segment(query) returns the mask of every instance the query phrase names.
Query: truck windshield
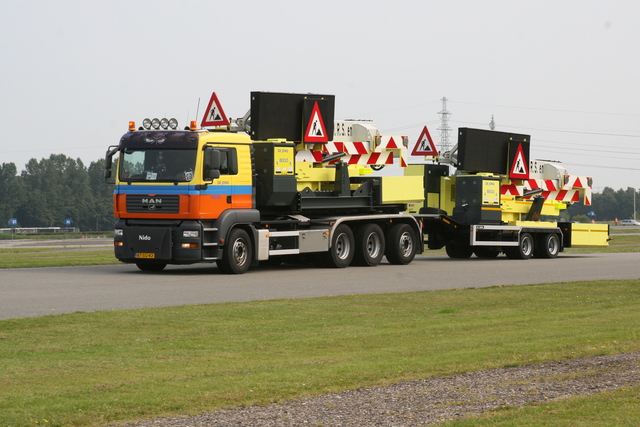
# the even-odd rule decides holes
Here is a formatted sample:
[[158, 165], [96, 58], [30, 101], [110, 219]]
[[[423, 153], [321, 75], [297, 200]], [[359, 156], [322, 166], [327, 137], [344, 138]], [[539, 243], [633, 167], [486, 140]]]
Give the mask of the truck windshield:
[[119, 180], [127, 182], [188, 182], [193, 179], [196, 159], [196, 149], [148, 149], [125, 149], [121, 158]]

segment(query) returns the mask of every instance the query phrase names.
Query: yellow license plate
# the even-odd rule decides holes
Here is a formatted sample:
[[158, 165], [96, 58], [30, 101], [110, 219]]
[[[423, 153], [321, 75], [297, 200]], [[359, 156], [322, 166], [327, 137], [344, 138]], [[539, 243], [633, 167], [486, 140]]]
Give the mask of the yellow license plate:
[[155, 253], [136, 253], [135, 256], [137, 258], [145, 258], [150, 259], [155, 258]]

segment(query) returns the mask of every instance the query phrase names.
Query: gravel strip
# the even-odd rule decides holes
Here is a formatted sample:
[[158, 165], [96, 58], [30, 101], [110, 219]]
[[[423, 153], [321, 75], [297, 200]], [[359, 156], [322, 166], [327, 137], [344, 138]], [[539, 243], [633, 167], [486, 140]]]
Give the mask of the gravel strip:
[[127, 426], [151, 427], [276, 426], [416, 426], [431, 425], [476, 414], [502, 406], [522, 406], [526, 404], [610, 391], [627, 386], [640, 386], [640, 352], [577, 359], [518, 367], [503, 368], [467, 373], [446, 377], [409, 381], [384, 387], [359, 389], [301, 399], [291, 400], [278, 404], [227, 409], [193, 416], [159, 419]]

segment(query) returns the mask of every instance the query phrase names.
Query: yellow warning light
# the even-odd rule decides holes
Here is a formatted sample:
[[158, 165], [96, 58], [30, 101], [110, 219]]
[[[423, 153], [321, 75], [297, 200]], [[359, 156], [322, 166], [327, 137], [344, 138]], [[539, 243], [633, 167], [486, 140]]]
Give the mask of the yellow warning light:
[[190, 124], [189, 129], [193, 131], [199, 128], [197, 126], [197, 121], [190, 121]]
[[136, 126], [134, 121], [129, 121], [129, 131], [134, 131], [136, 130]]

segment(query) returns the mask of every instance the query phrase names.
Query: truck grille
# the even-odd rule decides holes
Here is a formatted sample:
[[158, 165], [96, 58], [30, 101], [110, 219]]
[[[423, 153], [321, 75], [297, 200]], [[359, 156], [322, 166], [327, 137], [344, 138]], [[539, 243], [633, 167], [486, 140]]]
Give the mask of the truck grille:
[[160, 214], [175, 213], [179, 213], [179, 195], [157, 195], [153, 196], [143, 195], [127, 195], [126, 201], [127, 207], [127, 212], [134, 213], [156, 213]]

